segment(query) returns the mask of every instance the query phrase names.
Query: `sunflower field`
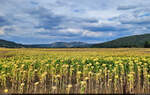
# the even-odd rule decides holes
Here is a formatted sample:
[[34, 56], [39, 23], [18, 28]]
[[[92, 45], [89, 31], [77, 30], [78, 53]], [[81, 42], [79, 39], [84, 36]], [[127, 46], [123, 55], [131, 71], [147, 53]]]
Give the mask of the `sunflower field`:
[[82, 48], [76, 49], [71, 48], [65, 49], [13, 49], [1, 48], [0, 51], [0, 94], [7, 93], [12, 93], [27, 94], [25, 93], [39, 94], [43, 93], [48, 94], [73, 94], [77, 93], [86, 94], [112, 94], [117, 93], [122, 94], [146, 94], [150, 93], [150, 49], [123, 49], [125, 48], [117, 49], [96, 49], [94, 48], [90, 49]]

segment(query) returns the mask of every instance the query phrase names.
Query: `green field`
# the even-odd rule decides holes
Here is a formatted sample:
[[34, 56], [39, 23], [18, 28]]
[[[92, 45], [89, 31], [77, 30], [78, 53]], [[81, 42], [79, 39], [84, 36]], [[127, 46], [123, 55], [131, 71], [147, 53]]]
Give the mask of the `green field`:
[[145, 94], [150, 93], [150, 49], [138, 48], [113, 48], [109, 49], [103, 48], [100, 49], [96, 48], [68, 48], [58, 49], [60, 48], [52, 49], [34, 49], [28, 48], [16, 49], [0, 48], [0, 93], [57, 93], [61, 94], [68, 93], [98, 93], [102, 94], [119, 93], [134, 93]]

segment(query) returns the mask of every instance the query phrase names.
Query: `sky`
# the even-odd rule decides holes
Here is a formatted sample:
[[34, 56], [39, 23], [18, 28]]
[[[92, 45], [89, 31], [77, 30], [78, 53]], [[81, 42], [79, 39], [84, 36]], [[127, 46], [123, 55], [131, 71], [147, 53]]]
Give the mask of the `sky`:
[[67, 42], [76, 41], [92, 43], [99, 43], [130, 35], [136, 35], [141, 34], [150, 33], [150, 0], [0, 0], [0, 39], [2, 39], [24, 44], [46, 44], [54, 42]]

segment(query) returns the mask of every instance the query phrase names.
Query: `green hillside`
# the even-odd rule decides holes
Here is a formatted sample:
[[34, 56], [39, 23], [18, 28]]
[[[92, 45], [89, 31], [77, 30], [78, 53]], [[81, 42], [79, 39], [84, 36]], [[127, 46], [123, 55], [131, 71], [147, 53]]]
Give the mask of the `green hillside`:
[[96, 44], [92, 45], [92, 48], [115, 48], [126, 47], [130, 47], [128, 48], [133, 47], [142, 47], [140, 48], [144, 47], [144, 46], [146, 42], [146, 41], [150, 41], [150, 34], [144, 34], [142, 35], [137, 35], [125, 37], [114, 40], [107, 42]]
[[0, 47], [11, 48], [19, 48], [24, 47], [24, 45], [18, 44], [14, 42], [3, 40], [0, 39]]

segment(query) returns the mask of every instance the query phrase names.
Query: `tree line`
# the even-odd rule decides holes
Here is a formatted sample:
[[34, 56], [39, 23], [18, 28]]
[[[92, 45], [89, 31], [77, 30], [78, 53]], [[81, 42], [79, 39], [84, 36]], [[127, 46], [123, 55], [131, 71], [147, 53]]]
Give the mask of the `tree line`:
[[150, 41], [146, 41], [144, 45], [145, 48], [150, 48]]

